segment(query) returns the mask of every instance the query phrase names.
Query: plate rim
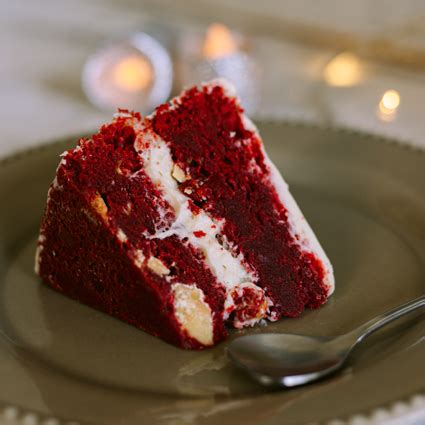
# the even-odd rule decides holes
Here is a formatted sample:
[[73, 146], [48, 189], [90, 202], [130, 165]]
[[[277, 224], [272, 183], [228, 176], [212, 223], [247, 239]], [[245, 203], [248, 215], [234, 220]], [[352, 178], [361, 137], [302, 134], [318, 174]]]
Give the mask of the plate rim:
[[[406, 394], [404, 397], [395, 399], [342, 417], [337, 417], [318, 422], [317, 425], [355, 425], [372, 425], [371, 420], [379, 415], [381, 421], [399, 418], [418, 409], [425, 409], [425, 385], [421, 390]], [[278, 127], [283, 126], [325, 131], [361, 137], [374, 143], [390, 145], [397, 149], [408, 150], [425, 156], [425, 148], [413, 143], [407, 139], [399, 139], [385, 135], [370, 132], [350, 127], [323, 124], [299, 120], [285, 119], [254, 119], [254, 123], [259, 127], [270, 125]], [[34, 424], [40, 424], [52, 419], [56, 425], [69, 424], [87, 424], [91, 422], [81, 422], [45, 414], [25, 407], [0, 400], [0, 421], [13, 419], [18, 424], [24, 424], [28, 417], [32, 417]], [[65, 146], [71, 142], [87, 137], [97, 131], [89, 132], [83, 132], [78, 135], [74, 134], [65, 135], [58, 138], [51, 138], [44, 142], [40, 142], [26, 147], [20, 148], [0, 157], [0, 167], [22, 160], [34, 154], [40, 153], [56, 146]], [[267, 150], [267, 143], [264, 144]]]
[[[263, 118], [252, 119], [257, 128], [265, 125], [284, 126], [288, 126], [309, 129], [316, 129], [322, 131], [331, 131], [335, 133], [340, 133], [348, 135], [355, 135], [367, 138], [377, 143], [382, 143], [394, 146], [403, 150], [412, 151], [425, 155], [425, 146], [421, 147], [410, 140], [392, 137], [385, 135], [371, 132], [342, 125], [336, 125], [293, 119], [279, 119], [279, 120]], [[55, 145], [65, 144], [73, 140], [90, 137], [99, 130], [86, 131], [79, 133], [70, 133], [58, 138], [50, 137], [43, 141], [32, 144], [30, 146], [22, 147], [0, 156], [0, 165], [16, 161], [32, 154], [46, 150]], [[267, 149], [267, 142], [265, 144]]]

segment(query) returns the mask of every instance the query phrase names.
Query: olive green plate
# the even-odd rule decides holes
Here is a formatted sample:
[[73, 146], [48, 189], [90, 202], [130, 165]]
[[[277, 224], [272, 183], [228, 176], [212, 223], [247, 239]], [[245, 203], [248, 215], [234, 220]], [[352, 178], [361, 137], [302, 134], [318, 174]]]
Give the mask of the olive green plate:
[[[232, 366], [226, 356], [226, 343], [202, 352], [180, 350], [117, 320], [68, 299], [43, 286], [33, 272], [34, 247], [47, 190], [58, 162], [58, 154], [75, 143], [75, 138], [18, 154], [0, 162], [0, 398], [9, 416], [34, 412], [41, 419], [52, 417], [98, 424], [220, 424], [298, 424], [323, 423], [332, 418], [346, 418], [356, 413], [366, 413], [425, 390], [423, 326], [425, 317], [417, 314], [369, 339], [354, 355], [349, 366], [343, 373], [309, 387], [271, 392], [259, 387]], [[298, 319], [285, 319], [267, 326], [231, 333], [231, 338], [247, 332], [287, 332], [317, 335], [336, 335], [347, 331], [378, 314], [423, 293], [425, 286], [425, 154], [375, 139], [371, 136], [299, 125], [260, 123], [260, 129], [271, 157], [283, 172], [296, 198], [334, 264], [337, 285], [335, 294], [323, 308], [306, 312]]]

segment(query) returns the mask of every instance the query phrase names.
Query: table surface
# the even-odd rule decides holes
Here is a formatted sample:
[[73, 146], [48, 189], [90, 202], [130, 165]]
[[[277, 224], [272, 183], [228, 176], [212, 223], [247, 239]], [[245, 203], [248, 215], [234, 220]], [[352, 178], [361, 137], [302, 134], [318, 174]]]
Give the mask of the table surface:
[[[88, 56], [107, 41], [140, 30], [161, 29], [167, 21], [175, 31], [183, 33], [187, 28], [202, 29], [207, 21], [222, 20], [231, 25], [224, 0], [215, 1], [214, 17], [211, 13], [212, 1], [204, 0], [195, 4], [190, 0], [177, 4], [169, 0], [145, 1], [80, 0], [64, 1], [46, 0], [30, 2], [22, 0], [0, 0], [0, 97], [0, 157], [17, 150], [70, 134], [81, 134], [91, 131], [110, 119], [111, 113], [99, 111], [87, 101], [80, 84], [81, 70]], [[395, 138], [419, 148], [425, 148], [425, 75], [423, 71], [361, 59], [364, 77], [358, 85], [344, 88], [327, 86], [323, 81], [322, 72], [327, 63], [338, 52], [330, 46], [320, 47], [300, 43], [262, 33], [251, 37], [252, 51], [259, 63], [274, 65], [263, 66], [262, 97], [254, 116], [258, 118], [298, 120], [347, 127]], [[423, 30], [425, 10], [423, 2], [414, 0], [401, 3], [396, 0], [370, 2], [365, 0], [338, 7], [331, 1], [323, 1], [319, 10], [312, 0], [303, 3], [306, 7], [300, 8], [300, 2], [271, 0], [260, 3], [262, 16], [273, 15], [275, 19], [292, 20], [306, 24], [312, 23], [349, 31], [355, 36], [391, 33], [392, 28], [405, 28], [408, 23]], [[425, 424], [425, 406], [422, 397], [413, 400], [410, 406], [396, 405], [390, 415], [382, 412], [369, 419], [354, 418], [352, 424]], [[381, 120], [376, 112], [381, 95], [388, 89], [397, 89], [401, 96], [401, 103], [395, 119], [389, 122]], [[241, 22], [241, 8], [246, 8], [253, 13], [260, 13], [258, 2], [237, 0], [231, 3], [236, 14], [235, 25], [249, 29], [249, 22]], [[425, 48], [425, 33], [415, 30], [405, 32], [404, 43]], [[167, 19], [157, 20], [160, 15], [165, 15]]]

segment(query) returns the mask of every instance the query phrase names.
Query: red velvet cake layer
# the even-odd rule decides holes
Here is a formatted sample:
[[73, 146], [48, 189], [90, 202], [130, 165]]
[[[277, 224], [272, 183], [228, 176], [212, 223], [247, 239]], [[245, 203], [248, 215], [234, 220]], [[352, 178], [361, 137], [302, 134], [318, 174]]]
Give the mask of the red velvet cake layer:
[[[173, 295], [170, 290], [171, 284], [147, 268], [135, 267], [134, 252], [140, 249], [144, 257], [153, 256], [161, 261], [169, 270], [168, 278], [172, 282], [194, 284], [202, 290], [212, 310], [222, 311], [224, 299], [223, 290], [204, 263], [200, 253], [183, 244], [175, 236], [164, 240], [147, 238], [159, 227], [167, 225], [158, 213], [158, 207], [168, 210], [168, 206], [146, 176], [133, 146], [135, 137], [134, 128], [127, 125], [128, 119], [119, 118], [113, 124], [105, 126], [90, 140], [81, 140], [78, 148], [68, 152], [58, 169], [56, 180], [49, 192], [49, 199], [41, 227], [43, 246], [38, 272], [45, 282], [53, 288], [90, 306], [105, 312], [184, 348], [202, 348], [202, 344], [186, 334], [175, 320]], [[222, 318], [218, 314], [214, 321], [214, 344], [227, 335]], [[127, 236], [125, 242], [117, 239], [118, 228]], [[165, 216], [170, 223], [174, 215], [170, 209]], [[132, 119], [138, 121], [139, 117], [135, 115]]]
[[307, 307], [316, 308], [326, 301], [328, 290], [323, 283], [324, 272], [321, 261], [312, 254], [302, 252], [294, 237], [289, 231], [287, 212], [281, 203], [275, 190], [267, 179], [269, 172], [258, 135], [246, 128], [241, 118], [242, 111], [234, 99], [227, 97], [222, 86], [216, 86], [211, 90], [208, 86], [201, 90], [194, 88], [188, 91], [180, 100], [178, 104], [161, 106], [153, 119], [153, 128], [168, 144], [175, 161], [190, 174], [191, 178], [180, 186], [181, 190], [190, 189], [189, 196], [195, 205], [216, 217], [225, 219], [224, 234], [244, 257], [246, 262], [258, 273], [259, 279], [257, 284], [266, 290], [274, 305], [269, 308], [279, 316], [297, 316]]

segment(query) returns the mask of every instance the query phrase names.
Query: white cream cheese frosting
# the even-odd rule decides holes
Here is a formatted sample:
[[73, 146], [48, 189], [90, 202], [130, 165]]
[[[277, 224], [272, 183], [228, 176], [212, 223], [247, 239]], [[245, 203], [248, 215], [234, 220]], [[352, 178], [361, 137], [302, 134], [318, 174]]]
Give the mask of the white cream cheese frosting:
[[[266, 165], [269, 170], [269, 181], [276, 191], [280, 201], [287, 212], [287, 216], [290, 232], [302, 252], [312, 253], [322, 264], [324, 271], [324, 276], [323, 283], [328, 289], [328, 297], [334, 292], [335, 284], [333, 269], [329, 259], [323, 249], [312, 229], [308, 223], [295, 200], [289, 190], [288, 185], [275, 165], [270, 159], [262, 144], [262, 149]], [[260, 139], [258, 130], [252, 121], [244, 114], [242, 114], [242, 120], [246, 128], [254, 133]]]
[[[255, 285], [258, 280], [256, 273], [248, 268], [244, 262], [242, 254], [235, 256], [229, 244], [219, 242], [223, 222], [215, 219], [202, 210], [195, 214], [190, 207], [190, 198], [179, 190], [178, 183], [183, 177], [180, 172], [176, 175], [176, 165], [173, 161], [170, 150], [166, 142], [150, 129], [146, 128], [140, 132], [140, 136], [136, 139], [135, 148], [143, 160], [145, 173], [156, 186], [169, 205], [173, 208], [176, 219], [169, 228], [160, 230], [154, 235], [148, 237], [162, 239], [175, 235], [180, 239], [186, 241], [204, 254], [207, 266], [226, 291], [225, 310], [224, 319], [227, 319], [230, 314], [236, 307], [233, 300], [233, 294], [237, 294], [240, 289], [249, 287], [258, 294], [261, 299], [265, 298], [263, 289]], [[251, 325], [265, 317], [266, 311], [263, 316], [255, 319], [251, 318], [249, 324]], [[235, 323], [235, 326], [245, 326], [245, 323]], [[270, 306], [272, 301], [267, 301]]]

